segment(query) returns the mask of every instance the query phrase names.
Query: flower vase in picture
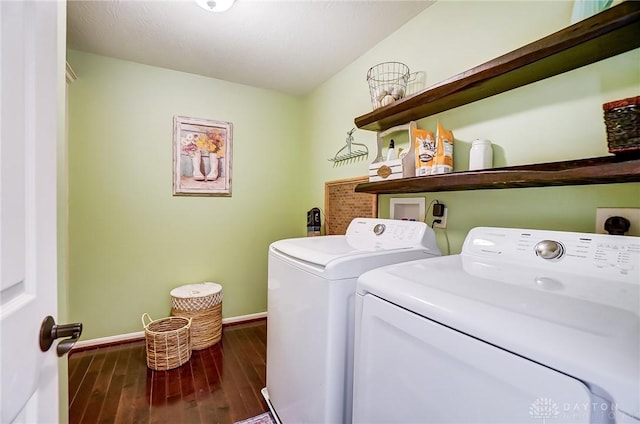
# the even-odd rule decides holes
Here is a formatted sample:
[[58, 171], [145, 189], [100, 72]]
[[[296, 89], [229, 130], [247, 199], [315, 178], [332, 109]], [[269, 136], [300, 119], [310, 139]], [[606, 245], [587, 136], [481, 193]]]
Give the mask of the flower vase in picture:
[[210, 170], [206, 177], [207, 180], [212, 181], [218, 180], [219, 172], [219, 155], [223, 154], [224, 140], [224, 134], [219, 131], [211, 130], [199, 136], [195, 144], [199, 147], [201, 151], [208, 153], [209, 158]]
[[209, 162], [210, 168], [209, 172], [206, 177], [208, 181], [213, 181], [217, 179], [219, 175], [219, 159], [217, 155], [213, 153], [209, 153]]
[[205, 176], [203, 174], [201, 170], [202, 161], [202, 157], [201, 153], [198, 149], [192, 158], [192, 162], [193, 170], [192, 175], [194, 180], [197, 181], [201, 181], [205, 180]]

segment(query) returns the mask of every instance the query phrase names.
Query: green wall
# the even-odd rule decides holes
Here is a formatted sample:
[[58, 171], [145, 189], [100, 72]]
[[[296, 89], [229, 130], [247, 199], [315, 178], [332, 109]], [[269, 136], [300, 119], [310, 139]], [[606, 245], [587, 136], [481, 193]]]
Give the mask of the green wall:
[[[153, 318], [168, 315], [170, 306], [169, 290], [177, 285], [208, 280], [220, 282], [224, 288], [224, 318], [266, 311], [267, 247], [271, 240], [305, 235], [305, 211], [313, 206], [323, 207], [325, 181], [367, 175], [368, 160], [335, 166], [329, 160], [343, 145], [355, 117], [371, 111], [366, 76], [368, 68], [383, 61], [404, 61], [417, 76], [410, 88], [415, 92], [568, 26], [573, 2], [559, 1], [458, 1], [440, 0], [305, 97], [300, 98], [208, 78], [72, 51], [68, 59], [79, 77], [70, 87], [69, 190], [69, 319], [85, 322], [85, 339], [141, 331], [140, 315], [147, 311]], [[552, 78], [418, 121], [418, 127], [434, 130], [438, 119], [455, 134], [455, 170], [467, 170], [470, 143], [478, 137], [494, 141], [496, 167], [608, 155], [601, 103], [640, 93], [640, 49]], [[435, 198], [449, 206], [447, 230], [436, 230], [442, 252], [457, 253], [468, 230], [478, 225], [593, 232], [596, 207], [640, 207], [640, 183], [590, 186], [537, 188], [416, 194], [430, 202]], [[234, 129], [233, 196], [229, 198], [175, 197], [171, 195], [172, 121], [174, 114], [233, 122]], [[358, 129], [354, 140], [369, 145], [369, 161], [375, 156], [375, 133]], [[389, 217], [389, 195], [379, 197], [379, 216]]]
[[[220, 282], [224, 291], [223, 318], [266, 311], [267, 248], [270, 242], [282, 238], [303, 236], [306, 230], [307, 190], [309, 175], [305, 172], [307, 147], [300, 139], [302, 116], [300, 99], [271, 91], [69, 50], [68, 60], [79, 78], [69, 88], [69, 287], [70, 320], [84, 322], [83, 340], [141, 331], [141, 314], [147, 312], [154, 318], [168, 316], [170, 311], [170, 290], [178, 285], [207, 281]], [[172, 140], [174, 115], [220, 120], [233, 123], [232, 197], [189, 197], [172, 195]]]
[[[367, 175], [368, 161], [362, 161], [334, 167], [324, 159], [332, 156], [344, 143], [345, 133], [353, 127], [353, 119], [372, 110], [366, 80], [367, 69], [378, 63], [388, 61], [404, 62], [417, 75], [412, 87], [414, 91], [434, 84], [552, 33], [569, 25], [572, 1], [521, 1], [517, 2], [459, 1], [443, 0], [434, 4], [317, 89], [306, 101], [311, 131], [309, 135], [314, 162], [311, 191], [317, 204], [322, 205], [324, 181]], [[418, 121], [418, 127], [435, 131], [438, 120], [455, 134], [454, 167], [456, 171], [468, 169], [468, 156], [471, 142], [477, 138], [491, 139], [494, 144], [494, 166], [507, 166], [603, 156], [608, 154], [601, 104], [609, 101], [636, 95], [640, 90], [640, 49], [607, 60]], [[434, 198], [449, 206], [447, 230], [435, 230], [442, 253], [458, 253], [468, 229], [478, 226], [497, 226], [594, 232], [596, 207], [640, 207], [640, 183], [595, 186], [538, 188], [412, 194], [404, 197], [425, 197], [427, 206]], [[369, 161], [375, 157], [375, 132], [359, 130], [354, 133], [355, 142], [365, 142], [373, 152]], [[380, 195], [379, 200], [379, 216], [389, 217], [389, 195]]]

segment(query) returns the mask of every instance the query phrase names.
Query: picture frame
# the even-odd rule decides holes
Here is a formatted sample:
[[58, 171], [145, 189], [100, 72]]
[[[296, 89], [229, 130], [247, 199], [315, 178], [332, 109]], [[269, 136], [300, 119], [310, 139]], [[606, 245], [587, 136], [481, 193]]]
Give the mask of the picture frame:
[[232, 146], [232, 124], [228, 122], [182, 116], [174, 116], [173, 153], [173, 196], [231, 196]]

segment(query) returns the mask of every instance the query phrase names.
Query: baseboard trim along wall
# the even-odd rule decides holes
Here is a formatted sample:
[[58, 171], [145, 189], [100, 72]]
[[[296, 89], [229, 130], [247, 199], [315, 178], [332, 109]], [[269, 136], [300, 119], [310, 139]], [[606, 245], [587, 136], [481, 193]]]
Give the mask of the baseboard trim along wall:
[[[144, 339], [145, 335], [144, 331], [123, 334], [93, 339], [78, 341], [71, 350], [71, 352], [78, 350], [84, 350], [101, 346], [124, 343]], [[222, 319], [223, 326], [236, 324], [265, 318], [267, 317], [267, 312], [260, 312], [241, 316], [231, 317]]]

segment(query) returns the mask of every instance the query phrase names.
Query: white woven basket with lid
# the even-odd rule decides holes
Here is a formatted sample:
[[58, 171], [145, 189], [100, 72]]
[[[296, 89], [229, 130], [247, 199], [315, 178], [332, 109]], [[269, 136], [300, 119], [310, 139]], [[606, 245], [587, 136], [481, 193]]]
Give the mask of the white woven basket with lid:
[[172, 304], [171, 315], [192, 319], [191, 332], [191, 347], [195, 350], [201, 350], [209, 347], [220, 341], [222, 334], [222, 302], [223, 296], [222, 287], [219, 283], [205, 282], [203, 283], [184, 285], [171, 290]]
[[206, 282], [202, 283], [184, 285], [173, 289], [170, 293], [172, 300], [172, 307], [177, 310], [188, 311], [207, 309], [212, 307], [222, 302], [223, 298], [222, 285], [211, 282]]

